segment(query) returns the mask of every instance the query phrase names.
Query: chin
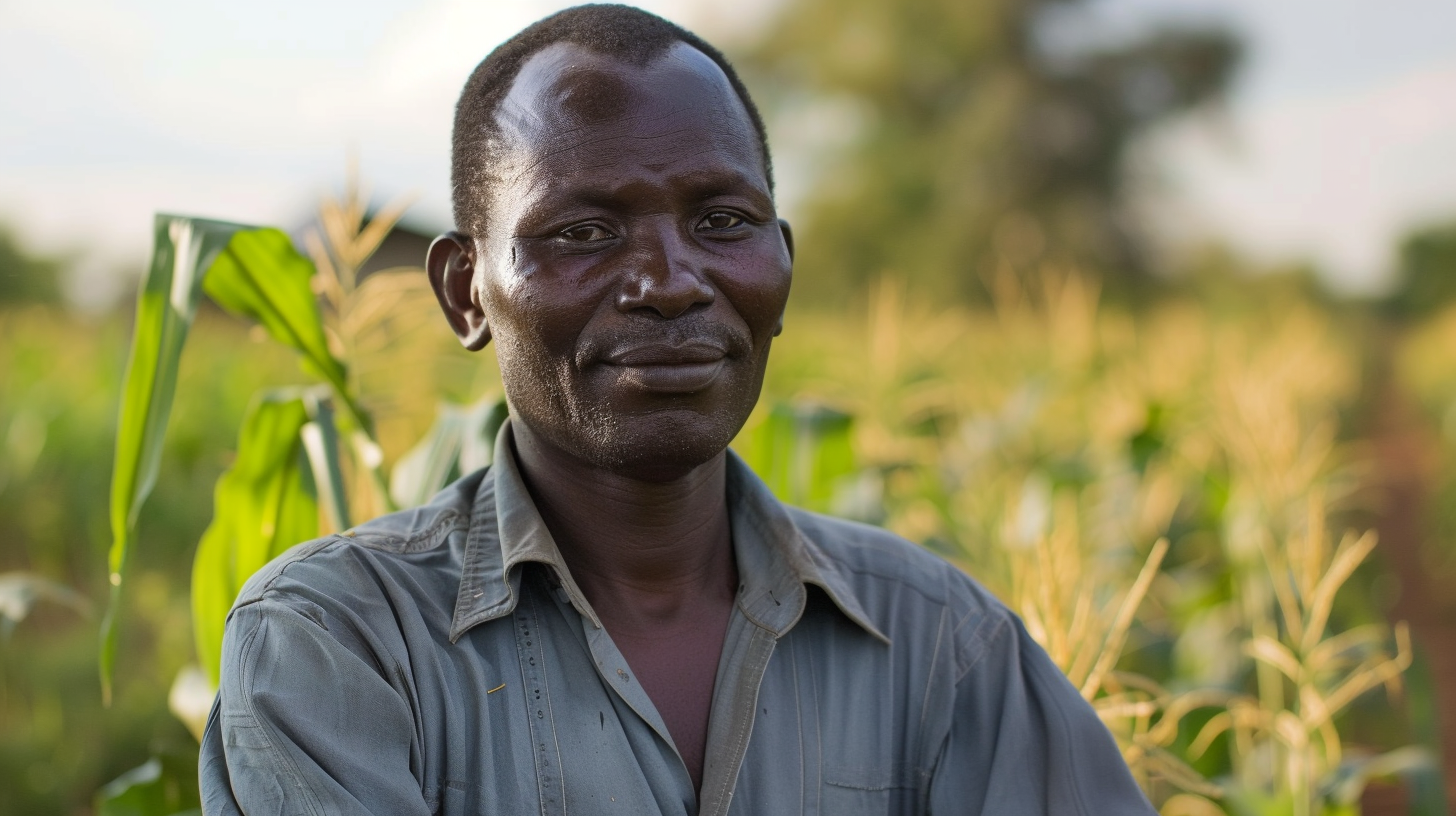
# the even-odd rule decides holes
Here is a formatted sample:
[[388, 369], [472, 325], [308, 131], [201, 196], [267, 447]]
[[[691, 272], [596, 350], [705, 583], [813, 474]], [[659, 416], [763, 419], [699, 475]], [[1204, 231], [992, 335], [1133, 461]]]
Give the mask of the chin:
[[503, 377], [514, 420], [529, 426], [533, 435], [563, 454], [597, 470], [640, 481], [661, 483], [678, 479], [721, 456], [746, 421], [757, 401], [761, 384], [761, 371], [752, 371], [750, 377], [733, 378], [703, 392], [673, 395], [651, 394], [635, 389], [597, 388], [572, 388], [570, 383], [559, 383], [553, 388], [541, 388], [538, 380]]
[[649, 482], [667, 482], [681, 477], [721, 455], [741, 427], [747, 417], [705, 415], [685, 410], [663, 410], [644, 415], [618, 418], [600, 432], [589, 434], [594, 438], [581, 444], [578, 450], [589, 451], [588, 458], [595, 466], [621, 476]]

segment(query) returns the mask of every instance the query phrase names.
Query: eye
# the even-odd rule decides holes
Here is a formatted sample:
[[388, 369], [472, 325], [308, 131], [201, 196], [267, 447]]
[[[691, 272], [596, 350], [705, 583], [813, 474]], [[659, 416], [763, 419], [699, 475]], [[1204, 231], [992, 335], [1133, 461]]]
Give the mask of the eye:
[[569, 241], [584, 243], [599, 242], [617, 237], [599, 224], [579, 224], [560, 231], [559, 236]]
[[715, 211], [705, 216], [699, 223], [699, 228], [711, 231], [722, 231], [732, 229], [743, 224], [744, 220], [741, 216], [725, 211]]

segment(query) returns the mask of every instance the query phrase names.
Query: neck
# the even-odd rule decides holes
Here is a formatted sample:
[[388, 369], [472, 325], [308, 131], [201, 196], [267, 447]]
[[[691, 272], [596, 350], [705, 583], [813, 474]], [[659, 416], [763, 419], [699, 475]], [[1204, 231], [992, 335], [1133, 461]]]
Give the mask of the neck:
[[519, 422], [513, 426], [516, 456], [528, 489], [578, 585], [604, 621], [629, 628], [656, 626], [679, 619], [706, 600], [732, 599], [737, 579], [732, 550], [726, 496], [726, 455], [722, 453], [677, 478], [664, 482], [643, 481], [593, 467], [557, 449]]

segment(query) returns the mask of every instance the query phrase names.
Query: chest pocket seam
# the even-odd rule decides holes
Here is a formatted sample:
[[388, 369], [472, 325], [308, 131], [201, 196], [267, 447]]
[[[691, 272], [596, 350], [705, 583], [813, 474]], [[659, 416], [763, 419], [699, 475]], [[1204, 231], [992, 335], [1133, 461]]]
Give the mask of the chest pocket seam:
[[823, 784], [838, 788], [866, 791], [880, 791], [917, 788], [915, 780], [919, 775], [908, 763], [894, 763], [888, 767], [866, 767], [825, 765], [821, 777]]

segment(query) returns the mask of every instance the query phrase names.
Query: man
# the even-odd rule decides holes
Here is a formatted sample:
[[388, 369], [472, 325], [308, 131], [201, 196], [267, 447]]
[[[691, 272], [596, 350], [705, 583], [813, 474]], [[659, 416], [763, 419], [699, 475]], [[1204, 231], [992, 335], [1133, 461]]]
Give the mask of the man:
[[495, 343], [513, 419], [500, 431], [495, 466], [455, 483], [431, 503], [292, 550], [249, 581], [228, 619], [221, 691], [204, 742], [201, 775], [207, 814], [421, 814], [1151, 814], [1107, 731], [1011, 614], [953, 567], [887, 532], [783, 507], [726, 448], [756, 402], [772, 338], [779, 332], [790, 283], [792, 232], [774, 213], [764, 129], [743, 87], [722, 55], [689, 33], [634, 8], [588, 5], [542, 20], [493, 52], [469, 79], [459, 105], [453, 144], [457, 231], [440, 237], [429, 250], [427, 268], [451, 327], [471, 350]]

